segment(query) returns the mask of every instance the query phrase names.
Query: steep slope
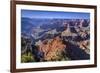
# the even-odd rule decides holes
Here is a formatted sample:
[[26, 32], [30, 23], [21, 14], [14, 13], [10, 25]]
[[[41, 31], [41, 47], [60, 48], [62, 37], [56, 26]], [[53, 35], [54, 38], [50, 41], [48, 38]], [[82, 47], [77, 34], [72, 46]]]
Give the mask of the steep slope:
[[55, 37], [54, 39], [48, 40], [43, 41], [43, 43], [39, 45], [39, 50], [43, 52], [44, 52], [44, 60], [49, 61], [53, 60], [52, 61], [60, 60], [64, 57], [62, 53], [63, 53], [65, 48], [66, 48], [66, 44], [65, 46], [62, 41], [59, 37]]

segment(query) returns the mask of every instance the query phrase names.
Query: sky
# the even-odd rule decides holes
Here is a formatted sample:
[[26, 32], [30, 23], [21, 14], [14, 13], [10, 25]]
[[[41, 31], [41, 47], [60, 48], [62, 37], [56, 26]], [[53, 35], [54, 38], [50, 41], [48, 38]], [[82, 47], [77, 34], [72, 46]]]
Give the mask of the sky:
[[21, 13], [21, 17], [35, 18], [50, 18], [50, 19], [54, 18], [67, 19], [90, 19], [90, 13], [74, 12], [68, 12], [54, 11], [47, 11], [33, 10], [23, 10], [22, 8]]

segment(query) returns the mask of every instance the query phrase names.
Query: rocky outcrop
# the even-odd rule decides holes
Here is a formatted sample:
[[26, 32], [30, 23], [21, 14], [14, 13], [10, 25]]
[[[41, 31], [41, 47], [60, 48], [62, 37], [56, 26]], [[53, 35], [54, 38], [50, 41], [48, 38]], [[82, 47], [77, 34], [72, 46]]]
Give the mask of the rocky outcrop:
[[62, 38], [56, 37], [53, 39], [42, 41], [44, 42], [40, 45], [39, 46], [39, 50], [43, 52], [44, 54], [44, 60], [48, 61], [55, 60], [60, 60], [61, 58], [62, 52], [64, 52], [64, 50], [66, 47], [66, 45], [64, 45], [61, 39]]

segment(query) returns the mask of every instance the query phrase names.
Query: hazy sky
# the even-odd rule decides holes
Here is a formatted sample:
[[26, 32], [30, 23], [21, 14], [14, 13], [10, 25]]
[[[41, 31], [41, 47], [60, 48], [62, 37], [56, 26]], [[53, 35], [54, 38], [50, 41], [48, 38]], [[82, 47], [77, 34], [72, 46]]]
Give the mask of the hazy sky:
[[21, 10], [21, 17], [25, 17], [34, 18], [60, 18], [65, 19], [63, 18], [70, 19], [89, 19], [90, 17], [90, 13], [74, 12], [64, 12], [58, 11], [60, 12], [56, 11], [46, 11], [32, 10]]

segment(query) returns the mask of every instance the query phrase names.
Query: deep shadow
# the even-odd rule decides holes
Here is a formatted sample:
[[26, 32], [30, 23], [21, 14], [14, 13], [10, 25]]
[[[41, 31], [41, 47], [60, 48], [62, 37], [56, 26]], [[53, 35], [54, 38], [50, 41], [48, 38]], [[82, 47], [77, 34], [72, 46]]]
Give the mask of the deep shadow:
[[72, 44], [68, 42], [66, 42], [66, 47], [65, 52], [66, 50], [66, 55], [72, 60], [86, 60], [90, 59], [90, 55], [88, 54], [83, 50], [77, 46]]
[[33, 54], [36, 61], [37, 62], [38, 62], [42, 61], [44, 56], [43, 52], [39, 51], [37, 46], [33, 45], [32, 46], [32, 54]]

